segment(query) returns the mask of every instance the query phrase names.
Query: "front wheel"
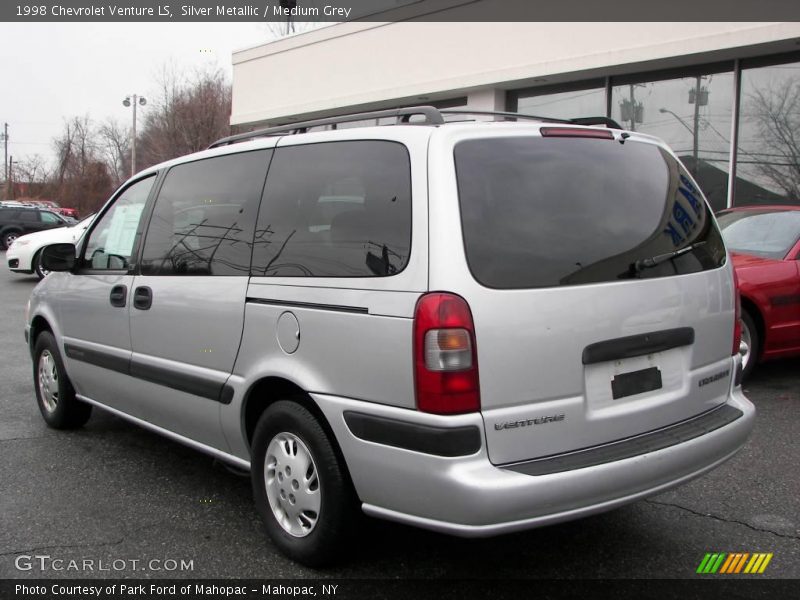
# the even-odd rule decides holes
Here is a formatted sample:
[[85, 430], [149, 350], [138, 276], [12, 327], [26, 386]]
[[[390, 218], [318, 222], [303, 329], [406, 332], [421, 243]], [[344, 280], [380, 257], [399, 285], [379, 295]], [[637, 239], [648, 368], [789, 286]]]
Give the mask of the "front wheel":
[[279, 401], [269, 407], [260, 418], [253, 437], [251, 475], [255, 503], [264, 521], [268, 534], [277, 547], [289, 557], [308, 566], [317, 567], [329, 564], [339, 557], [351, 538], [357, 516], [357, 503], [348, 475], [328, 436], [315, 417], [301, 405], [290, 401]]
[[52, 334], [45, 330], [37, 337], [34, 349], [34, 384], [37, 401], [40, 411], [47, 425], [56, 429], [71, 429], [83, 426], [91, 416], [92, 407], [76, 398], [74, 390], [66, 374], [57, 344]]
[[33, 270], [34, 272], [40, 280], [44, 278], [50, 272], [42, 266], [41, 261], [42, 251], [40, 250], [35, 256], [33, 260]]

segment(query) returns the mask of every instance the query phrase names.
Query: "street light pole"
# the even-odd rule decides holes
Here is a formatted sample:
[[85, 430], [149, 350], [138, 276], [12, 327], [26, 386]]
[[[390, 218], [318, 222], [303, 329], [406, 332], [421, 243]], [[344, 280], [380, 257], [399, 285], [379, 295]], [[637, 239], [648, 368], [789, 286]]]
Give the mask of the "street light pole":
[[132, 127], [132, 137], [131, 160], [131, 177], [136, 173], [136, 147], [137, 131], [136, 127], [137, 117], [137, 104], [142, 106], [146, 105], [147, 100], [143, 97], [136, 94], [132, 94], [123, 100], [123, 105], [127, 107], [133, 106]]
[[698, 171], [698, 167], [697, 163], [698, 157], [698, 137], [699, 115], [696, 104], [695, 109], [695, 114], [694, 127], [689, 126], [682, 118], [672, 111], [661, 107], [658, 111], [663, 114], [667, 113], [670, 114], [678, 121], [692, 134], [693, 144], [693, 164], [691, 170], [695, 176]]

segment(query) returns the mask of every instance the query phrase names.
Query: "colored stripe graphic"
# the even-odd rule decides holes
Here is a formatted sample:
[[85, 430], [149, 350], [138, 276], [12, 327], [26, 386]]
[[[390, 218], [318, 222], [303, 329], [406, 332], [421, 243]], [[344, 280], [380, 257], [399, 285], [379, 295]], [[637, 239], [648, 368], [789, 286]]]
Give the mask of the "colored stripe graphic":
[[722, 573], [727, 573], [731, 571], [737, 564], [740, 557], [740, 553], [729, 553], [728, 558], [719, 572]]
[[764, 560], [762, 563], [758, 572], [759, 574], [764, 572], [767, 566], [771, 560], [773, 556], [773, 553], [767, 553]]
[[696, 571], [696, 573], [706, 573], [705, 569], [710, 559], [711, 555], [710, 553], [706, 553], [703, 559], [698, 567]]
[[724, 563], [720, 571], [720, 573], [728, 573], [736, 556], [735, 554], [729, 554], [727, 559]]
[[696, 573], [701, 574], [738, 574], [742, 573], [747, 574], [762, 574], [773, 557], [773, 553], [758, 553], [736, 552], [734, 553], [706, 553], [700, 564], [697, 568]]
[[737, 553], [737, 559], [733, 565], [732, 563], [729, 573], [731, 574], [740, 572], [744, 567], [750, 555], [749, 553]]
[[747, 574], [752, 573], [754, 568], [758, 568], [763, 560], [763, 555], [758, 553], [754, 553], [750, 561], [744, 571]]
[[717, 572], [719, 568], [722, 564], [726, 556], [726, 553], [720, 553], [718, 558], [716, 562], [713, 566], [710, 572], [712, 573], [712, 574]]

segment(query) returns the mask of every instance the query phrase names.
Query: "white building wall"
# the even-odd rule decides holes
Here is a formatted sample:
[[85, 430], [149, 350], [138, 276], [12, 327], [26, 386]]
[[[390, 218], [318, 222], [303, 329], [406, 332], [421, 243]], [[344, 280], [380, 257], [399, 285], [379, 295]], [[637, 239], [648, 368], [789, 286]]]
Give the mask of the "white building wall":
[[468, 96], [471, 109], [504, 109], [504, 89], [541, 85], [623, 73], [703, 63], [800, 49], [800, 23], [492, 23], [416, 22], [387, 23], [343, 23], [234, 53], [233, 111], [231, 121], [232, 125], [268, 121], [275, 123], [292, 118], [324, 116], [350, 108], [367, 109], [462, 96]]

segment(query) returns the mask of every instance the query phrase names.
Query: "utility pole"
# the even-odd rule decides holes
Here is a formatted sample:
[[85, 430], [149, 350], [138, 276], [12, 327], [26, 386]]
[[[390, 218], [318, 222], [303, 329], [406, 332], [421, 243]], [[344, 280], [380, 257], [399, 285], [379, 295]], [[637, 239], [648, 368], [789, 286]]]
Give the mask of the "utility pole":
[[632, 83], [630, 86], [630, 104], [631, 108], [630, 129], [631, 131], [635, 131], [635, 118], [636, 108], [634, 90], [634, 86]]
[[693, 162], [696, 175], [698, 169], [698, 150], [699, 144], [698, 140], [699, 136], [699, 112], [701, 101], [701, 76], [697, 75], [696, 80], [694, 110], [693, 133]]
[[9, 174], [8, 155], [8, 123], [4, 123], [4, 132], [2, 136], [4, 143], [4, 181], [6, 188], [5, 195], [8, 196], [8, 178]]
[[14, 200], [13, 175], [13, 155], [9, 159], [7, 167], [7, 175], [6, 184], [7, 190], [6, 194], [10, 200]]

